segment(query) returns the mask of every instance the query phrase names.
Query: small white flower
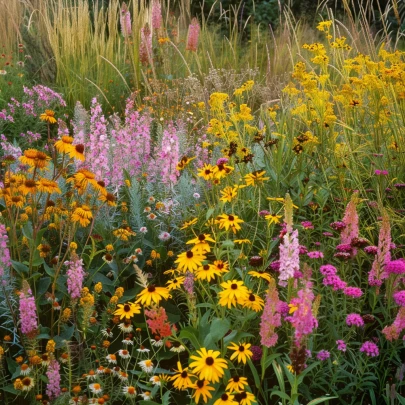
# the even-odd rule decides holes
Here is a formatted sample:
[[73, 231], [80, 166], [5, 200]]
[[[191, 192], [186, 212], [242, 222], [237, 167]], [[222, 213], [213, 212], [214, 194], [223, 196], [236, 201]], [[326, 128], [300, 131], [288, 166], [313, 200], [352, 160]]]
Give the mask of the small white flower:
[[151, 396], [151, 392], [148, 391], [138, 394], [143, 397], [144, 400], [148, 400], [152, 398]]
[[97, 376], [95, 372], [93, 371], [95, 370], [90, 370], [88, 374], [86, 376], [87, 379], [90, 380], [95, 380]]
[[121, 342], [125, 345], [133, 345], [134, 343], [130, 338], [126, 338]]
[[32, 369], [26, 364], [22, 364], [21, 367], [20, 374], [26, 376], [24, 375], [28, 375], [31, 371]]
[[153, 346], [156, 347], [162, 347], [164, 343], [163, 340], [160, 339], [160, 340], [151, 339], [150, 341]]
[[180, 353], [185, 351], [185, 347], [182, 345], [180, 345], [176, 347], [174, 346], [171, 347], [170, 350], [172, 352]]
[[131, 357], [131, 355], [129, 351], [125, 349], [121, 349], [120, 351], [119, 349], [119, 356], [122, 358], [127, 359]]
[[104, 337], [108, 338], [112, 338], [113, 336], [113, 334], [109, 328], [107, 329], [102, 329], [101, 332], [103, 336]]
[[198, 193], [194, 193], [193, 196], [195, 199], [199, 199], [200, 198], [200, 194]]
[[166, 241], [170, 239], [171, 237], [170, 233], [166, 232], [161, 232], [158, 237], [161, 241]]
[[128, 375], [125, 371], [121, 371], [119, 377], [120, 380], [125, 382], [128, 381]]
[[148, 359], [143, 361], [142, 361], [138, 363], [144, 372], [148, 373], [152, 373], [154, 368], [154, 365], [152, 361]]
[[[137, 248], [136, 250], [135, 248], [135, 253], [138, 255], [142, 255], [143, 253], [142, 249], [141, 248]], [[146, 229], [146, 233], [147, 231], [146, 227], [144, 227], [144, 228]]]
[[104, 374], [104, 368], [105, 367], [101, 366], [99, 367], [98, 367], [96, 371], [98, 375]]
[[126, 333], [129, 333], [133, 331], [133, 327], [132, 324], [130, 324], [120, 323], [118, 326], [120, 330]]
[[151, 195], [148, 199], [149, 204], [150, 203], [154, 203], [155, 202], [155, 198], [152, 196]]
[[110, 363], [113, 364], [117, 364], [117, 362], [116, 355], [112, 354], [110, 354], [106, 356], [106, 360]]
[[102, 388], [100, 384], [98, 383], [94, 383], [89, 385], [89, 389], [95, 394], [98, 394], [102, 392]]
[[0, 70], [0, 75], [6, 75], [7, 73], [7, 71], [5, 70]]
[[150, 349], [148, 349], [143, 346], [142, 346], [138, 349], [136, 350], [141, 353], [146, 353], [150, 352]]
[[149, 381], [153, 383], [151, 384], [154, 385], [161, 386], [161, 381], [159, 376], [152, 376]]
[[122, 388], [124, 395], [128, 397], [132, 397], [136, 396], [136, 391], [135, 387], [131, 386], [126, 386]]
[[113, 375], [115, 376], [119, 376], [121, 369], [119, 366], [117, 366], [113, 368], [112, 371]]

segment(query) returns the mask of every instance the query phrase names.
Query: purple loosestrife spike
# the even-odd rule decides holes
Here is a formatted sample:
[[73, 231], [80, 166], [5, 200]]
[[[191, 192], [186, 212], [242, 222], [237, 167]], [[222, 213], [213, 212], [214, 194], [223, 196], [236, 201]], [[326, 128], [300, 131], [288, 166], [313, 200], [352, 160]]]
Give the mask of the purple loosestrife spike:
[[389, 276], [385, 270], [386, 265], [390, 262], [391, 256], [390, 252], [391, 236], [391, 231], [390, 226], [389, 217], [386, 211], [383, 211], [382, 224], [380, 230], [378, 242], [377, 251], [371, 270], [368, 276], [368, 281], [371, 286], [375, 286], [380, 287], [382, 284], [384, 279]]
[[275, 331], [275, 328], [281, 326], [281, 315], [279, 312], [279, 296], [275, 282], [272, 278], [269, 284], [269, 289], [266, 297], [265, 304], [262, 315], [261, 319], [260, 328], [261, 344], [267, 347], [271, 347], [275, 345], [278, 339], [278, 335]]
[[4, 272], [7, 268], [11, 266], [10, 255], [10, 253], [7, 245], [8, 241], [8, 237], [6, 228], [4, 224], [0, 224], [0, 278], [4, 277]]
[[129, 37], [132, 33], [132, 29], [131, 16], [127, 6], [126, 3], [123, 3], [121, 8], [121, 12], [120, 21], [122, 34], [124, 38], [125, 38]]
[[50, 363], [47, 370], [46, 375], [48, 379], [47, 387], [46, 390], [46, 394], [50, 397], [48, 398], [53, 399], [59, 397], [61, 393], [60, 385], [61, 381], [60, 370], [60, 364], [54, 358]]
[[77, 254], [73, 253], [70, 261], [66, 261], [64, 264], [68, 266], [67, 275], [67, 283], [68, 291], [72, 299], [75, 299], [80, 297], [84, 279], [85, 273], [83, 269], [83, 260], [79, 258]]
[[[346, 208], [344, 216], [342, 221], [347, 226], [342, 230], [341, 235], [341, 245], [350, 245], [352, 240], [359, 237], [359, 220], [357, 211], [357, 207], [358, 193], [353, 193], [351, 200], [348, 204]], [[356, 255], [357, 251], [354, 247], [351, 251], [351, 255], [354, 256]]]
[[36, 307], [35, 303], [35, 299], [32, 294], [32, 292], [27, 281], [23, 280], [22, 291], [20, 292], [19, 301], [20, 323], [22, 333], [30, 337], [34, 336], [38, 328]]
[[185, 276], [185, 280], [184, 281], [183, 286], [186, 292], [191, 296], [194, 294], [194, 276], [192, 272], [187, 271]]
[[160, 0], [153, 0], [152, 5], [152, 29], [155, 30], [159, 30], [161, 27], [163, 22], [162, 17], [161, 7]]
[[187, 42], [186, 49], [191, 51], [196, 52], [198, 47], [198, 42], [200, 31], [200, 26], [197, 19], [193, 18], [189, 27]]
[[405, 328], [405, 307], [401, 307], [392, 325], [388, 326], [385, 327], [382, 331], [388, 341], [398, 340], [400, 334]]
[[139, 48], [139, 57], [142, 64], [147, 65], [151, 63], [152, 61], [152, 33], [147, 23], [142, 29], [141, 27], [141, 40]]

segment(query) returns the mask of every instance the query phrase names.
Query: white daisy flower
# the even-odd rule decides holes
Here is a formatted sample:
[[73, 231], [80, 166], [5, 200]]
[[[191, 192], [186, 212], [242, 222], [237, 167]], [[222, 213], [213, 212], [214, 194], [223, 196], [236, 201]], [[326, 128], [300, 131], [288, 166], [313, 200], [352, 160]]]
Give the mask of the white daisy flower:
[[135, 397], [136, 395], [136, 391], [135, 387], [131, 386], [126, 386], [122, 388], [123, 392], [124, 395], [129, 398], [131, 397]]
[[133, 345], [134, 343], [130, 338], [126, 338], [121, 342], [125, 345]]
[[133, 327], [132, 324], [130, 324], [120, 323], [118, 326], [120, 330], [126, 333], [129, 333], [133, 331]]
[[159, 376], [152, 376], [149, 381], [154, 385], [161, 386], [161, 380]]
[[162, 347], [164, 343], [164, 342], [161, 338], [160, 340], [150, 339], [150, 343], [151, 341], [152, 346], [157, 347]]
[[161, 241], [166, 241], [170, 239], [171, 237], [170, 233], [166, 232], [161, 232], [158, 237]]
[[102, 329], [101, 332], [102, 335], [104, 336], [102, 337], [111, 338], [113, 337], [113, 333], [112, 333], [110, 328], [106, 329]]
[[144, 372], [148, 373], [152, 373], [154, 368], [154, 365], [152, 361], [148, 359], [143, 361], [142, 361], [138, 363]]
[[180, 346], [175, 347], [177, 346], [172, 346], [170, 349], [171, 352], [180, 353], [185, 351], [185, 347], [182, 345], [178, 345]]
[[117, 362], [116, 355], [114, 354], [110, 354], [106, 356], [106, 359], [109, 363], [113, 364], [117, 364]]
[[121, 371], [119, 376], [120, 380], [125, 382], [128, 381], [128, 374], [126, 372], [122, 371]]
[[142, 398], [145, 400], [148, 400], [152, 398], [151, 393], [152, 392], [147, 391], [139, 394], [139, 395], [143, 397]]
[[141, 227], [139, 231], [142, 233], [144, 233], [144, 234], [148, 232], [147, 228], [145, 227]]
[[28, 364], [22, 364], [21, 367], [20, 374], [24, 376], [29, 374], [30, 373], [32, 369], [30, 368]]
[[138, 352], [143, 353], [149, 353], [150, 351], [150, 349], [148, 349], [143, 346], [142, 346], [138, 349], [137, 350]]
[[94, 383], [89, 385], [89, 389], [93, 392], [91, 393], [98, 394], [102, 393], [102, 388], [100, 384], [98, 383]]
[[119, 349], [119, 356], [124, 359], [127, 359], [131, 357], [131, 355], [129, 351], [125, 349], [121, 349], [120, 351]]

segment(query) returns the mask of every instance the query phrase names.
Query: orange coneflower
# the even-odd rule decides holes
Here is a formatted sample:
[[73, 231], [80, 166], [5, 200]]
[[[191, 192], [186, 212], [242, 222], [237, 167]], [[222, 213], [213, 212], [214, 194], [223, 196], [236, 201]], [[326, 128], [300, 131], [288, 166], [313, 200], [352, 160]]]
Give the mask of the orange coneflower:
[[67, 135], [63, 135], [61, 139], [55, 142], [54, 146], [59, 153], [69, 153], [73, 148], [72, 144], [73, 142], [73, 137], [71, 137]]
[[57, 121], [54, 116], [55, 114], [56, 113], [52, 110], [45, 110], [45, 112], [40, 115], [40, 120], [47, 122], [50, 124], [53, 124], [57, 122]]
[[84, 148], [85, 149], [83, 144], [75, 144], [77, 145], [73, 145], [72, 149], [69, 152], [70, 157], [76, 159], [83, 161], [85, 160], [84, 152]]

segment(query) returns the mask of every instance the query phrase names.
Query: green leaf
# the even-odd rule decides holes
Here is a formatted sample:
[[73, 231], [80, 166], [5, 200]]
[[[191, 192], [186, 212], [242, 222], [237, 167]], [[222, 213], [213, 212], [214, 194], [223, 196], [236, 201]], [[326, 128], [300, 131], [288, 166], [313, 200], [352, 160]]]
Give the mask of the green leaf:
[[171, 393], [172, 392], [168, 391], [162, 396], [161, 400], [162, 398], [162, 405], [170, 405], [170, 397]]
[[230, 330], [230, 323], [228, 319], [224, 318], [225, 319], [215, 318], [212, 322], [210, 328], [210, 334], [214, 342], [217, 342], [224, 337], [226, 333]]
[[206, 220], [207, 220], [211, 217], [215, 210], [215, 208], [209, 208], [206, 213]]
[[43, 266], [47, 274], [52, 277], [55, 277], [55, 271], [54, 269], [50, 267], [49, 267], [44, 261]]
[[249, 366], [254, 378], [256, 388], [260, 388], [261, 386], [261, 382], [256, 368], [251, 360], [248, 360], [248, 362]]
[[397, 392], [397, 398], [399, 401], [401, 405], [405, 405], [405, 398], [399, 394]]
[[307, 405], [315, 405], [329, 400], [339, 398], [335, 396], [331, 397], [321, 397], [313, 400], [308, 403]]
[[12, 260], [11, 261], [12, 267], [17, 271], [19, 275], [22, 275], [22, 273], [28, 274], [29, 272], [29, 268], [25, 265], [19, 262]]
[[18, 367], [18, 363], [12, 359], [8, 357], [6, 357], [7, 366], [10, 373], [13, 374], [14, 374]]
[[33, 238], [33, 227], [31, 222], [29, 221], [23, 226], [22, 231], [23, 234], [27, 239], [32, 240]]
[[19, 391], [15, 390], [13, 384], [9, 384], [9, 385], [2, 387], [0, 387], [3, 391], [9, 392], [15, 395], [18, 395], [19, 393]]
[[49, 277], [44, 277], [40, 279], [37, 284], [37, 295], [40, 296], [44, 294], [48, 290], [49, 286], [51, 283], [51, 278]]
[[201, 346], [201, 345], [198, 340], [196, 335], [198, 334], [197, 330], [191, 327], [186, 327], [181, 330], [179, 337], [181, 339], [188, 339], [195, 349], [199, 349]]
[[285, 393], [278, 390], [275, 390], [271, 392], [270, 397], [270, 398], [274, 396], [272, 395], [276, 395], [280, 397], [281, 398], [285, 399], [289, 401], [291, 401], [291, 400], [290, 396]]

